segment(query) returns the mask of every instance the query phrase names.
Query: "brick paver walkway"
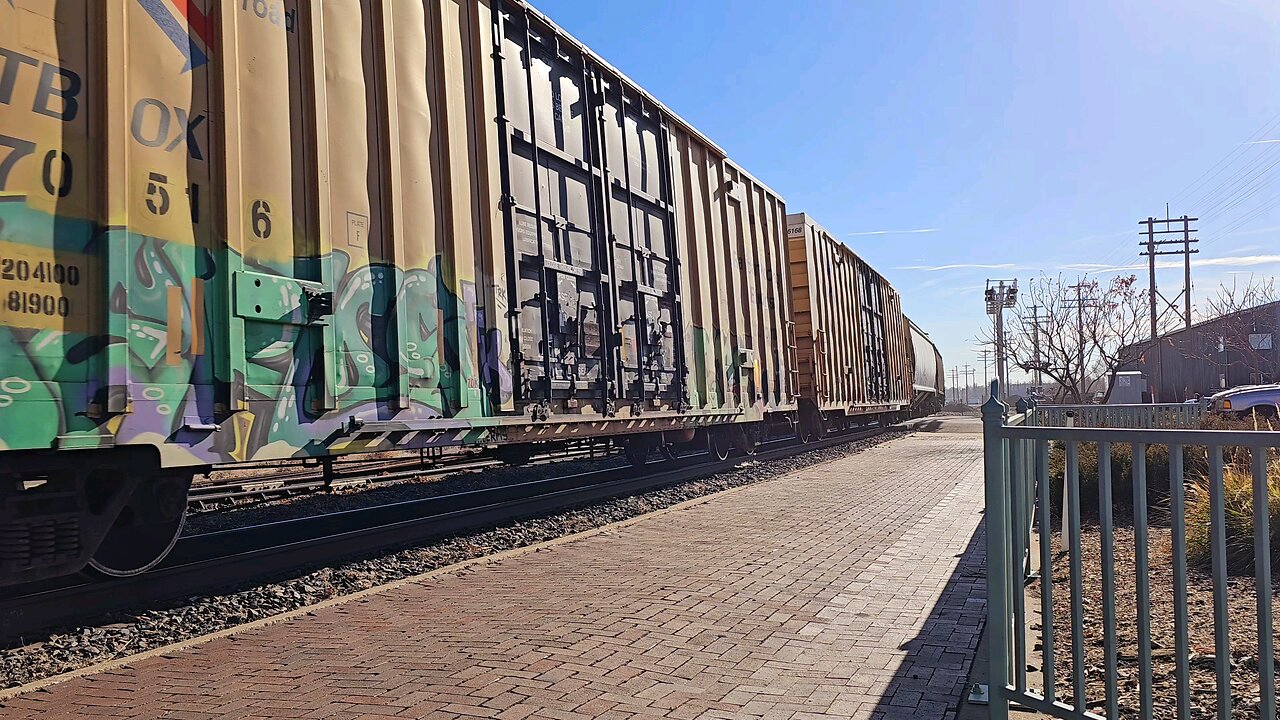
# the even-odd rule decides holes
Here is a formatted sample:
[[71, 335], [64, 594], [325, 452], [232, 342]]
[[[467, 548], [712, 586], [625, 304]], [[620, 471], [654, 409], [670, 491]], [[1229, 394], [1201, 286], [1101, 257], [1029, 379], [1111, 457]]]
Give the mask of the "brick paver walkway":
[[10, 699], [0, 713], [3, 717], [290, 718], [344, 717], [687, 718], [953, 717], [975, 645], [982, 611], [980, 512], [982, 499], [980, 436], [916, 434], [841, 460], [712, 498], [706, 502], [466, 572], [442, 575], [290, 620]]

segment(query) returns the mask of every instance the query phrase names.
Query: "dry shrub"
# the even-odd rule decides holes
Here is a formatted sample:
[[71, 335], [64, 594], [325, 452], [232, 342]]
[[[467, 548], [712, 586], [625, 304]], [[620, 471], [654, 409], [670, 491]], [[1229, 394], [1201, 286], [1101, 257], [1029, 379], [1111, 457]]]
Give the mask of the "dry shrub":
[[[1116, 443], [1111, 446], [1111, 476], [1113, 505], [1129, 509], [1133, 504], [1133, 446], [1127, 443]], [[1099, 455], [1097, 443], [1079, 443], [1077, 454], [1079, 467], [1081, 510], [1089, 516], [1099, 508], [1098, 486], [1099, 482]], [[1169, 448], [1163, 445], [1148, 445], [1146, 449], [1147, 502], [1151, 506], [1162, 504], [1169, 491]], [[1050, 453], [1051, 498], [1055, 508], [1061, 509], [1062, 485], [1066, 467], [1065, 445], [1053, 442]], [[1184, 458], [1190, 459], [1188, 449], [1184, 449]]]
[[[1147, 445], [1146, 452], [1147, 501], [1149, 508], [1167, 510], [1170, 488], [1170, 455], [1168, 445]], [[1133, 508], [1133, 459], [1132, 444], [1115, 442], [1111, 447], [1112, 496], [1115, 507]], [[1079, 443], [1078, 448], [1081, 509], [1089, 518], [1097, 511], [1099, 471], [1097, 443]], [[1255, 416], [1241, 418], [1206, 415], [1198, 429], [1223, 431], [1274, 430], [1272, 420]], [[1055, 509], [1060, 509], [1063, 477], [1065, 473], [1066, 456], [1064, 443], [1053, 442], [1050, 451], [1051, 497]], [[1204, 446], [1183, 446], [1184, 477], [1189, 483], [1194, 477], [1207, 476], [1209, 470], [1208, 448]], [[1250, 450], [1243, 447], [1225, 446], [1223, 450], [1224, 464], [1248, 467]], [[1158, 517], [1162, 522], [1168, 518]]]
[[[1224, 511], [1227, 567], [1229, 572], [1239, 574], [1252, 574], [1255, 564], [1254, 541], [1254, 496], [1253, 479], [1248, 459], [1243, 462], [1234, 462], [1224, 465]], [[1210, 481], [1207, 473], [1194, 479], [1188, 486], [1187, 511], [1187, 550], [1189, 563], [1207, 569], [1211, 569], [1211, 512]], [[1268, 505], [1271, 563], [1274, 568], [1280, 569], [1280, 460], [1270, 459], [1267, 465], [1268, 479]]]

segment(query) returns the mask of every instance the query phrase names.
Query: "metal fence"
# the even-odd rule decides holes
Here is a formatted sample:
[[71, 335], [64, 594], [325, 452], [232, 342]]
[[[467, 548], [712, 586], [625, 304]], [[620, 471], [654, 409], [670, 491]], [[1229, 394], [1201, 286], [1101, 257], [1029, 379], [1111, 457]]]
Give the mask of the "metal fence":
[[1140, 429], [1163, 428], [1198, 428], [1205, 416], [1206, 409], [1203, 403], [1178, 404], [1085, 405], [1041, 405], [1034, 408], [1034, 424], [1040, 426], [1104, 428], [1129, 428]]
[[[992, 720], [1006, 720], [1011, 702], [1060, 718], [1120, 718], [1119, 657], [1136, 658], [1136, 707], [1126, 707], [1124, 717], [1152, 718], [1155, 701], [1175, 709], [1178, 719], [1192, 716], [1192, 700], [1188, 594], [1186, 469], [1183, 448], [1203, 448], [1207, 460], [1210, 502], [1209, 523], [1214, 642], [1213, 671], [1216, 681], [1216, 713], [1219, 718], [1232, 718], [1233, 702], [1255, 705], [1260, 718], [1276, 718], [1276, 700], [1268, 496], [1268, 450], [1280, 446], [1280, 433], [1143, 428], [1108, 429], [1038, 425], [1046, 415], [1023, 403], [1015, 415], [999, 400], [995, 382], [990, 400], [983, 406], [988, 580], [989, 710]], [[1244, 457], [1237, 448], [1249, 449], [1247, 466], [1238, 470], [1252, 476], [1258, 684], [1243, 697], [1233, 697], [1231, 639], [1228, 630], [1227, 532], [1224, 511], [1224, 449], [1231, 449], [1233, 458]], [[1174, 695], [1156, 689], [1153, 676], [1149, 527], [1147, 447], [1163, 445], [1169, 449], [1168, 518], [1171, 539]], [[1111, 460], [1112, 450], [1125, 444], [1132, 450], [1133, 520], [1134, 547], [1133, 596], [1117, 597], [1113, 483]], [[1101, 575], [1101, 592], [1086, 613], [1081, 528], [1081, 447], [1097, 452], [1097, 538], [1101, 568], [1088, 567], [1092, 576]], [[1052, 546], [1050, 486], [1064, 484], [1067, 547], [1057, 559]], [[1102, 636], [1101, 691], [1088, 692], [1086, 643]], [[1034, 631], [1028, 624], [1026, 587], [1032, 580], [1032, 556], [1039, 564], [1040, 626]], [[1137, 612], [1136, 642], [1118, 647], [1117, 602]], [[1055, 629], [1054, 593], [1067, 593], [1070, 617], [1057, 618], [1070, 628], [1062, 637]], [[1066, 588], [1054, 587], [1054, 563], [1070, 565]], [[1060, 655], [1070, 659], [1070, 677], [1056, 677], [1055, 661]], [[1063, 475], [1049, 473], [1054, 446], [1060, 454]], [[1177, 414], [1146, 417], [1181, 422]], [[1040, 671], [1029, 671], [1028, 660], [1039, 661]]]

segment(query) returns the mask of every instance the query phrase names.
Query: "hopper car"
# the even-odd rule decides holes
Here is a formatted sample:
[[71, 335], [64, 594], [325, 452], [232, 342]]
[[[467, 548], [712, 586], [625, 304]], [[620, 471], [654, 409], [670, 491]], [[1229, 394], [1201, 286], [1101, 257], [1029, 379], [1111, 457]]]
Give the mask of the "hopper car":
[[881, 276], [811, 223], [798, 249], [784, 200], [678, 115], [530, 6], [518, 0], [236, 0], [14, 0], [0, 3], [0, 586], [90, 570], [119, 577], [147, 571], [164, 557], [180, 533], [192, 478], [217, 466], [397, 449], [480, 447], [517, 463], [541, 445], [605, 440], [622, 446], [633, 463], [693, 447], [750, 452], [771, 431], [810, 437], [854, 424], [898, 419], [912, 413], [912, 357], [897, 294]]
[[912, 380], [913, 384], [910, 411], [911, 417], [922, 417], [936, 414], [942, 410], [946, 400], [945, 371], [941, 353], [925, 331], [913, 321], [907, 319], [910, 342], [908, 349], [911, 355]]

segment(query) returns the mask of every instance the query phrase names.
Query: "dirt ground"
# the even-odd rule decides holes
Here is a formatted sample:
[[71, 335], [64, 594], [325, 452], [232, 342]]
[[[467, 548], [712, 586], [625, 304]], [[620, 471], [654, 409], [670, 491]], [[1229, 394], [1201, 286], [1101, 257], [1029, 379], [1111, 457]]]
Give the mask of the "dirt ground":
[[[1154, 713], [1156, 718], [1176, 718], [1175, 634], [1173, 608], [1174, 593], [1171, 532], [1167, 527], [1150, 527], [1149, 551]], [[1139, 689], [1134, 532], [1127, 524], [1114, 530], [1119, 705], [1120, 717], [1139, 717]], [[1253, 576], [1231, 577], [1228, 583], [1232, 701], [1232, 718], [1258, 718], [1257, 616], [1255, 582]], [[1188, 575], [1191, 718], [1216, 718], [1216, 684], [1212, 582], [1207, 572], [1189, 567]], [[1086, 697], [1090, 711], [1105, 715], [1104, 695], [1105, 677], [1100, 532], [1096, 526], [1083, 528], [1081, 535], [1084, 560], [1083, 591], [1086, 662]], [[1055, 532], [1052, 598], [1054, 607], [1056, 685], [1060, 699], [1071, 704], [1071, 667], [1070, 568]], [[1040, 602], [1038, 582], [1030, 588], [1029, 601]], [[1038, 674], [1029, 678], [1033, 686], [1043, 683]], [[1275, 646], [1280, 649], [1280, 633], [1276, 634]], [[1273, 609], [1276, 585], [1272, 583]]]

